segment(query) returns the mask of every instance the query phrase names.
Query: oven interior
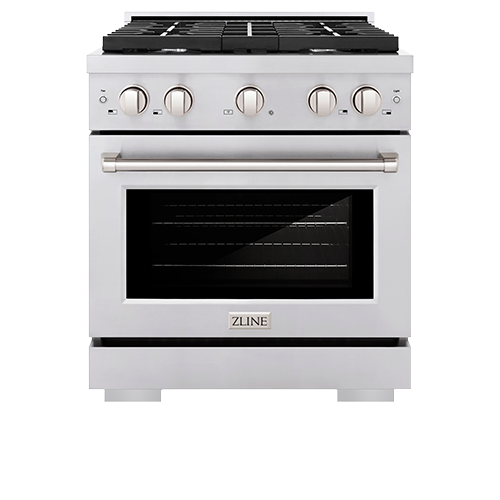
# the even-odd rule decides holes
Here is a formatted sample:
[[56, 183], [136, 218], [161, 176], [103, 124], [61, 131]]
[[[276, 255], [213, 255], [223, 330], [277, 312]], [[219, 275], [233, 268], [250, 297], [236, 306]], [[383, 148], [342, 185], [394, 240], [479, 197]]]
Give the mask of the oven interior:
[[126, 189], [126, 298], [134, 299], [369, 299], [374, 297], [373, 281], [374, 255], [374, 198], [372, 189], [333, 190], [233, 189]]

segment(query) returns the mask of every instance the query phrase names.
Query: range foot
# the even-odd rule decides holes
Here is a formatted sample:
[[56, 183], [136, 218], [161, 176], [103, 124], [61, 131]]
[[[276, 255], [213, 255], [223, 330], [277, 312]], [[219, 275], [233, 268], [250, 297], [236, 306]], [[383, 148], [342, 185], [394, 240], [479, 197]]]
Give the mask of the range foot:
[[161, 390], [111, 390], [105, 389], [105, 401], [108, 402], [161, 402]]
[[337, 391], [338, 401], [341, 402], [394, 402], [394, 389], [370, 390], [352, 390], [340, 389]]

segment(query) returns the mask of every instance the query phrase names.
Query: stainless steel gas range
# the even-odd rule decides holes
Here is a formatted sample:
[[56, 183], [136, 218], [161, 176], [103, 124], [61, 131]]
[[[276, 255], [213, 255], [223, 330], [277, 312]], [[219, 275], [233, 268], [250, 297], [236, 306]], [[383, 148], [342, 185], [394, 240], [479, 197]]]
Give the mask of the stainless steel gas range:
[[126, 15], [126, 26], [103, 38], [103, 49], [89, 55], [90, 93], [90, 388], [105, 389], [106, 401], [160, 401], [162, 388], [337, 388], [339, 401], [393, 401], [395, 389], [410, 388], [410, 83], [413, 57], [399, 50], [398, 38], [373, 26], [373, 14], [139, 13]]

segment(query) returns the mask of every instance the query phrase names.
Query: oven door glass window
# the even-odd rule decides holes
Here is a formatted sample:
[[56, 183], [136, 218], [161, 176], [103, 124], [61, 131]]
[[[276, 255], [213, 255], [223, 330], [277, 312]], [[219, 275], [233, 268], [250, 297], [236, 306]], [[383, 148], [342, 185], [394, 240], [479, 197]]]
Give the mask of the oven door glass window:
[[128, 189], [126, 193], [126, 297], [137, 299], [188, 299], [203, 298], [244, 299], [337, 299], [373, 298], [374, 225], [373, 190], [160, 190]]

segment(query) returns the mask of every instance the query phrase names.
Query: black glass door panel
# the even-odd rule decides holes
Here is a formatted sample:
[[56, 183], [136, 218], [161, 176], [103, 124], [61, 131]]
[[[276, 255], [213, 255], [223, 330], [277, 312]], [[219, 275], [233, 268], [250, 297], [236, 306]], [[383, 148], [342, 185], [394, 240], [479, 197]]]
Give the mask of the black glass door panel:
[[325, 298], [373, 298], [373, 190], [154, 190], [128, 189], [126, 197], [127, 222], [126, 251], [126, 298], [251, 298], [255, 299], [280, 298], [310, 299]]

